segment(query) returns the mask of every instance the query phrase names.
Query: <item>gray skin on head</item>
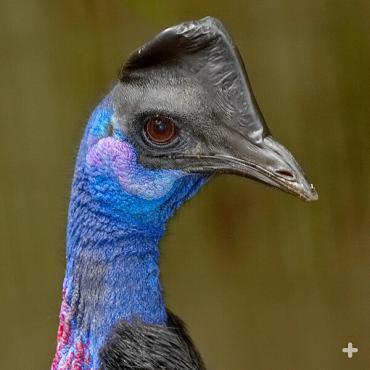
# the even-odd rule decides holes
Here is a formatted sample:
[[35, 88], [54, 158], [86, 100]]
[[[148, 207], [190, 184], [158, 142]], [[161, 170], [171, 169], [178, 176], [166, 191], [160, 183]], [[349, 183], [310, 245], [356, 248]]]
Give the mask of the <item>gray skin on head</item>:
[[[153, 168], [179, 169], [190, 172], [212, 173], [230, 173], [252, 178], [296, 195], [305, 200], [310, 201], [317, 199], [317, 194], [312, 185], [306, 179], [302, 169], [289, 151], [273, 139], [253, 95], [243, 62], [236, 47], [221, 22], [210, 17], [197, 21], [188, 22], [166, 29], [145, 45], [133, 53], [123, 67], [120, 76], [120, 80], [113, 92], [117, 105], [118, 114], [125, 123], [125, 128], [138, 150], [140, 162], [144, 165]], [[154, 145], [144, 140], [142, 132], [145, 119], [156, 114], [169, 118], [175, 122], [178, 129], [178, 137], [167, 145]]]
[[[307, 180], [301, 168], [287, 149], [273, 139], [254, 98], [239, 52], [221, 22], [210, 17], [197, 21], [187, 22], [167, 29], [132, 54], [122, 69], [119, 82], [113, 90], [118, 120], [137, 150], [140, 162], [149, 168], [178, 169], [189, 172], [197, 172], [210, 174], [227, 173], [249, 177], [296, 195], [307, 201], [317, 200], [317, 192]], [[180, 321], [170, 313], [167, 326], [154, 326], [138, 322], [132, 323], [120, 322], [101, 351], [102, 370], [119, 369], [204, 369], [204, 365]], [[169, 118], [176, 123], [178, 136], [166, 145], [156, 145], [145, 140], [144, 127], [147, 118], [157, 115]]]

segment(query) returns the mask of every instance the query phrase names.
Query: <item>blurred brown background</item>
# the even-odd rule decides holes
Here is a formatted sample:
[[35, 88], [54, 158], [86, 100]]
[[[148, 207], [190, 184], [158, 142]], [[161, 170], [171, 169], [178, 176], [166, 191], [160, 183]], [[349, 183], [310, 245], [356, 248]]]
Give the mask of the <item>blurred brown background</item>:
[[[36, 370], [49, 368], [54, 351], [64, 265], [64, 239], [69, 190], [76, 151], [86, 119], [94, 106], [114, 82], [120, 65], [130, 52], [165, 27], [186, 20], [212, 15], [221, 18], [233, 34], [244, 58], [258, 100], [273, 134], [294, 153], [319, 191], [320, 202], [308, 204], [250, 181], [231, 177], [218, 178], [180, 212], [170, 225], [170, 234], [163, 242], [163, 277], [169, 306], [185, 320], [209, 368], [213, 370], [333, 370], [370, 368], [370, 243], [369, 236], [370, 206], [369, 138], [370, 96], [370, 2], [366, 0], [275, 0], [221, 1], [27, 0], [2, 0], [0, 4], [0, 127], [0, 346], [2, 370]], [[349, 340], [359, 347], [359, 353], [349, 360], [340, 350]]]

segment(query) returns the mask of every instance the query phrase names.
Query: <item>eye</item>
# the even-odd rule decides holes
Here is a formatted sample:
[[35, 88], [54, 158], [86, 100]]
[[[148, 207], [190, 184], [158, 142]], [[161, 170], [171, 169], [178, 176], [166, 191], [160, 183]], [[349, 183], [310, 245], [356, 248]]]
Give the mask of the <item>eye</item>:
[[156, 144], [167, 144], [175, 138], [177, 134], [177, 128], [174, 122], [170, 118], [159, 116], [152, 116], [146, 120], [144, 128], [146, 136], [150, 141]]

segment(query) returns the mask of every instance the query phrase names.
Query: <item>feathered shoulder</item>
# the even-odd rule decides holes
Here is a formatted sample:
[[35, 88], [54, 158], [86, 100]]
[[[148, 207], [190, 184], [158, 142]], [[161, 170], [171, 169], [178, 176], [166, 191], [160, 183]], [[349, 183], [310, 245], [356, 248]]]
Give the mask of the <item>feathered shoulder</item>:
[[130, 323], [125, 321], [121, 321], [114, 330], [100, 353], [102, 364], [101, 370], [200, 370], [205, 370], [203, 362], [200, 356], [192, 342], [182, 321], [172, 313], [168, 311], [168, 317], [167, 326], [161, 325], [150, 325], [139, 322]]

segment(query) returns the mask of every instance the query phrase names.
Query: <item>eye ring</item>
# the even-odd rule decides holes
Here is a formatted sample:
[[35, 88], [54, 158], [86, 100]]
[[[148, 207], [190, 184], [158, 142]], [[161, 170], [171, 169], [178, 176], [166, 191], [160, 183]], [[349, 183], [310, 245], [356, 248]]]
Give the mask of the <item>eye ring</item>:
[[155, 115], [150, 117], [146, 119], [144, 127], [144, 132], [147, 139], [152, 143], [159, 145], [166, 145], [173, 141], [176, 136], [177, 136], [178, 130], [174, 121], [170, 118], [159, 115]]

